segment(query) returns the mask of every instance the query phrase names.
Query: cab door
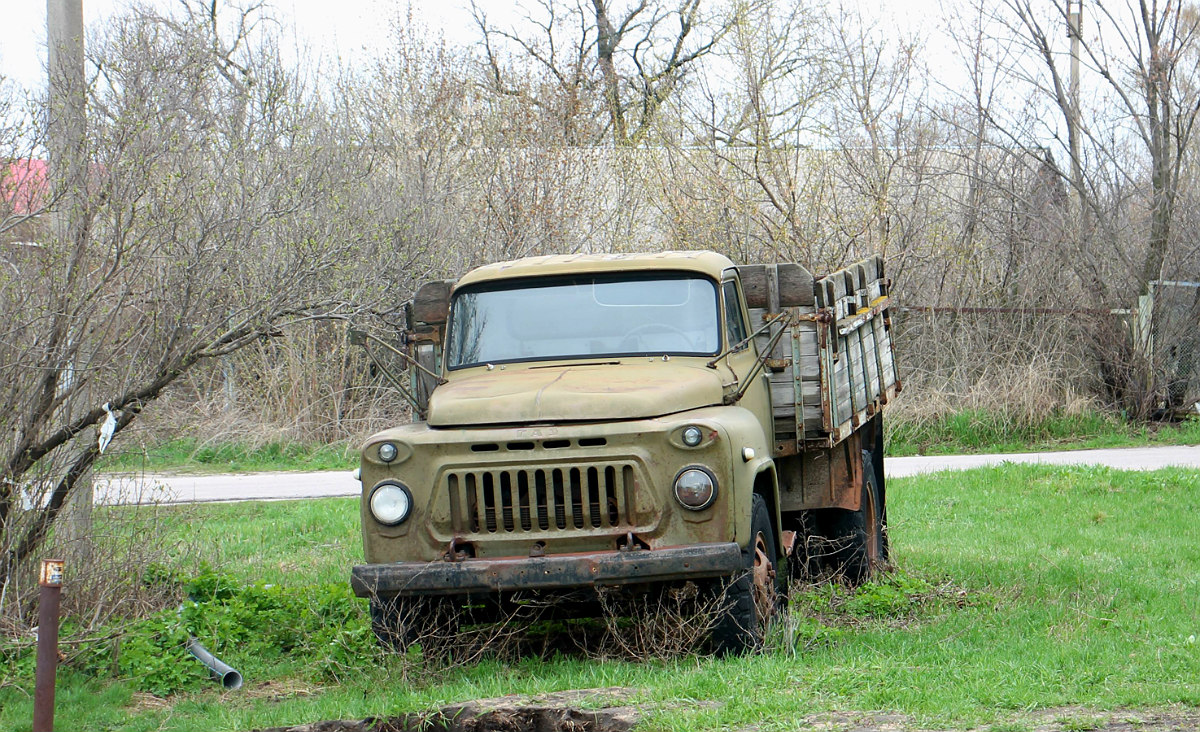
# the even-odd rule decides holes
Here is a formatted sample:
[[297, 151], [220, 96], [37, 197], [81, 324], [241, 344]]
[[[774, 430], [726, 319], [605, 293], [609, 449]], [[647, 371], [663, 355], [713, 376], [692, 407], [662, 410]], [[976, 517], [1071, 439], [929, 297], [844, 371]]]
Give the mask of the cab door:
[[[746, 308], [736, 270], [729, 270], [721, 284], [721, 301], [724, 337], [723, 349], [735, 348], [724, 361], [731, 371], [730, 380], [744, 379], [754, 370], [759, 357], [754, 339], [750, 338], [751, 331]], [[773, 422], [770, 398], [770, 385], [767, 373], [763, 370], [752, 378], [758, 383], [747, 385], [738, 381], [736, 389], [746, 389], [738, 404], [754, 413], [763, 426], [769, 445], [774, 445]]]

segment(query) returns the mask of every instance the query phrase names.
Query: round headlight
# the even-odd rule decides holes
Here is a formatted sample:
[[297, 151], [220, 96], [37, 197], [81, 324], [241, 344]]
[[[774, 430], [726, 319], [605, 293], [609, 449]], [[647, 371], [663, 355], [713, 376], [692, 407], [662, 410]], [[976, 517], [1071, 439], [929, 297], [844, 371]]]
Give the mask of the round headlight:
[[392, 443], [385, 442], [378, 447], [378, 457], [384, 462], [390, 462], [394, 460], [398, 453], [397, 447]]
[[684, 429], [682, 433], [682, 440], [684, 444], [690, 447], [695, 447], [699, 445], [703, 438], [703, 432], [699, 427], [693, 425]]
[[715, 479], [708, 471], [698, 468], [687, 468], [680, 473], [675, 481], [674, 490], [676, 498], [683, 507], [692, 510], [702, 510], [711, 505], [716, 496], [717, 488]]
[[399, 524], [407, 518], [413, 505], [410, 493], [404, 486], [394, 483], [385, 483], [376, 487], [372, 493], [369, 502], [370, 511], [375, 519], [382, 524], [392, 525]]

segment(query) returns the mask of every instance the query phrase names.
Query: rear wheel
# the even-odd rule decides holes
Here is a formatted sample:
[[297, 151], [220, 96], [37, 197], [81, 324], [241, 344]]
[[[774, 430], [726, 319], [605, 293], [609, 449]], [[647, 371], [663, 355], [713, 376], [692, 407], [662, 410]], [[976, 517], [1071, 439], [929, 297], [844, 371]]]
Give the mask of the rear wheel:
[[743, 571], [726, 584], [718, 606], [717, 617], [712, 632], [712, 648], [717, 655], [739, 654], [761, 649], [768, 625], [782, 604], [783, 595], [779, 587], [787, 575], [777, 569], [778, 556], [776, 539], [765, 502], [759, 494], [753, 494], [751, 510], [751, 533], [747, 545], [742, 549]]
[[838, 510], [832, 513], [827, 535], [832, 544], [833, 550], [828, 558], [832, 569], [854, 584], [862, 583], [869, 579], [877, 569], [886, 564], [888, 556], [885, 495], [878, 484], [878, 474], [875, 469], [871, 452], [863, 450], [863, 479], [859, 511]]

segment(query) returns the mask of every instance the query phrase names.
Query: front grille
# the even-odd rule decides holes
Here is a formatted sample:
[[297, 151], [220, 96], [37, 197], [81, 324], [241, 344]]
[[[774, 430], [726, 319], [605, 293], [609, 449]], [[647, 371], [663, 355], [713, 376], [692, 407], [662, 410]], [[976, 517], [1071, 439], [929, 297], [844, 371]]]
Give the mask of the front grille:
[[621, 527], [631, 525], [629, 508], [634, 489], [634, 466], [630, 463], [615, 462], [580, 465], [525, 467], [501, 469], [449, 471], [445, 477], [455, 534], [484, 534], [563, 531]]

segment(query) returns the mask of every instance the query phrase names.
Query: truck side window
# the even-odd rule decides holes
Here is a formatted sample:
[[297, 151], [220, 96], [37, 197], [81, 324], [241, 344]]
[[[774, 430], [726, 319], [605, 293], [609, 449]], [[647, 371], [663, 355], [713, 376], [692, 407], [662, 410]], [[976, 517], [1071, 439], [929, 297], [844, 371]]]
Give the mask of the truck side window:
[[731, 347], [746, 338], [748, 333], [741, 307], [736, 285], [734, 281], [730, 280], [723, 283], [724, 308], [726, 328], [729, 339], [727, 347]]

